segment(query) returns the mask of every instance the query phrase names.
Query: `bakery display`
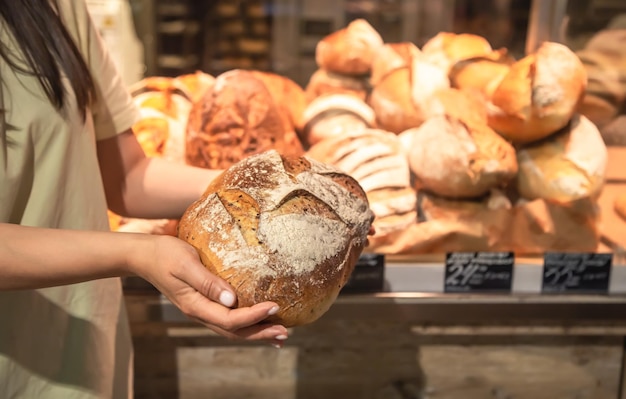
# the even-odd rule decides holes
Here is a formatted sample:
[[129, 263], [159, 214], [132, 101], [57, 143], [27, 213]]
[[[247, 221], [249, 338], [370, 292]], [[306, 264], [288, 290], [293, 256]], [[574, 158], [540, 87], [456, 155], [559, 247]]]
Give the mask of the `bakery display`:
[[212, 272], [228, 281], [237, 290], [238, 306], [248, 306], [265, 301], [275, 301], [280, 307], [278, 314], [267, 319], [288, 326], [296, 326], [313, 322], [327, 311], [348, 279], [366, 242], [373, 215], [368, 206], [367, 197], [355, 179], [329, 166], [305, 157], [288, 157], [271, 150], [247, 158], [231, 166], [211, 183], [202, 197], [189, 207], [179, 223], [178, 236], [196, 248], [204, 265]]
[[[386, 42], [365, 20], [356, 20], [344, 28], [320, 38], [315, 49], [316, 63], [305, 87], [280, 74], [254, 69], [232, 69], [213, 77], [200, 71], [172, 78], [153, 77], [134, 88], [134, 95], [143, 115], [134, 130], [146, 153], [204, 168], [226, 169], [269, 151], [289, 159], [305, 155], [310, 160], [329, 165], [357, 182], [369, 203], [376, 232], [365, 251], [396, 255], [454, 251], [503, 250], [525, 255], [554, 250], [593, 250], [600, 245], [600, 231], [606, 223], [599, 211], [603, 191], [607, 186], [607, 146], [626, 146], [626, 134], [624, 58], [620, 32], [602, 32], [577, 53], [560, 43], [544, 42], [533, 52], [517, 59], [505, 48], [494, 49], [486, 39], [476, 35], [440, 32], [420, 47], [411, 42]], [[144, 229], [147, 224], [138, 220], [134, 227], [122, 218], [110, 220], [120, 228]], [[171, 233], [170, 221], [160, 221], [152, 226], [153, 231]], [[263, 176], [252, 173], [251, 178], [263, 180]]]

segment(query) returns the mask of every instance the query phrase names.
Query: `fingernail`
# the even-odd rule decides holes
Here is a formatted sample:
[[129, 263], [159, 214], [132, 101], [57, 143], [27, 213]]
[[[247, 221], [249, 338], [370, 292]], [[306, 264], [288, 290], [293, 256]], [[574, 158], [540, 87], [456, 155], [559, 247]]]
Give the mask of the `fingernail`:
[[232, 307], [235, 303], [235, 296], [230, 292], [226, 290], [225, 290], [220, 293], [219, 300], [221, 304], [227, 307]]
[[277, 340], [283, 341], [287, 339], [289, 337], [286, 335], [279, 335], [274, 338]]
[[273, 307], [268, 311], [268, 315], [275, 315], [279, 310], [279, 306], [275, 306]]

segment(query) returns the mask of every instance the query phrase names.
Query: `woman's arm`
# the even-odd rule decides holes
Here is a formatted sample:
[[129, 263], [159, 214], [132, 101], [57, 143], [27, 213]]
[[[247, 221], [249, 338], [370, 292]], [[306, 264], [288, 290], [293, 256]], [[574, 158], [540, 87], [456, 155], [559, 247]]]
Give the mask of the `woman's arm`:
[[234, 304], [234, 292], [228, 284], [203, 267], [194, 248], [181, 240], [173, 237], [126, 233], [96, 232], [37, 228], [0, 223], [0, 258], [2, 262], [0, 269], [0, 290], [30, 289], [74, 283], [115, 276], [137, 275], [149, 281], [189, 317], [230, 338], [263, 339], [280, 345], [281, 339], [287, 336], [287, 331], [282, 325], [258, 324], [277, 310], [275, 303], [265, 302], [248, 308], [230, 309]]
[[109, 139], [98, 141], [97, 145], [99, 162], [109, 206], [111, 210], [123, 216], [142, 218], [179, 218], [187, 207], [194, 201], [200, 198], [212, 179], [222, 171], [198, 168], [169, 162], [162, 159], [146, 157], [143, 151], [130, 129], [125, 132]]

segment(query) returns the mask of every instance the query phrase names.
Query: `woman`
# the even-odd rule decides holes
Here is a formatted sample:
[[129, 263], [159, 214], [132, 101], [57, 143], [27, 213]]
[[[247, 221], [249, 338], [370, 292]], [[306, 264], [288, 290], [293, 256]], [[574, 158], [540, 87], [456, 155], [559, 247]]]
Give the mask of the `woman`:
[[190, 203], [200, 195], [216, 172], [172, 164], [145, 156], [130, 129], [138, 115], [92, 23], [83, 0], [1, 0], [0, 5], [0, 110], [0, 123], [0, 398], [119, 398], [132, 396], [132, 353], [119, 276], [138, 275], [153, 284], [188, 316], [227, 337], [266, 341], [278, 346], [288, 336], [285, 327], [261, 322], [279, 309], [273, 302], [261, 303], [249, 308], [231, 309], [237, 302], [232, 287], [203, 268], [195, 250], [183, 241], [170, 237], [108, 232], [107, 206], [120, 215], [144, 218], [178, 218]]

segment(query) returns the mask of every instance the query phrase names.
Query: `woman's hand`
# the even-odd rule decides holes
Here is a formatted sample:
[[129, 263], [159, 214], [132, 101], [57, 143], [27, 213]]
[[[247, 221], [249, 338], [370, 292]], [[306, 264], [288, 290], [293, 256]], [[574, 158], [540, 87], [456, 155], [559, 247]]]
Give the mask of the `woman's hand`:
[[201, 323], [219, 334], [232, 339], [263, 340], [280, 347], [289, 334], [283, 325], [264, 323], [265, 319], [278, 311], [278, 306], [272, 302], [266, 302], [243, 308], [232, 308], [236, 303], [236, 297], [233, 288], [225, 281], [207, 270], [201, 263], [197, 252], [192, 246], [181, 240], [170, 236], [150, 236], [149, 245], [136, 252], [130, 270], [151, 283], [189, 318]]

